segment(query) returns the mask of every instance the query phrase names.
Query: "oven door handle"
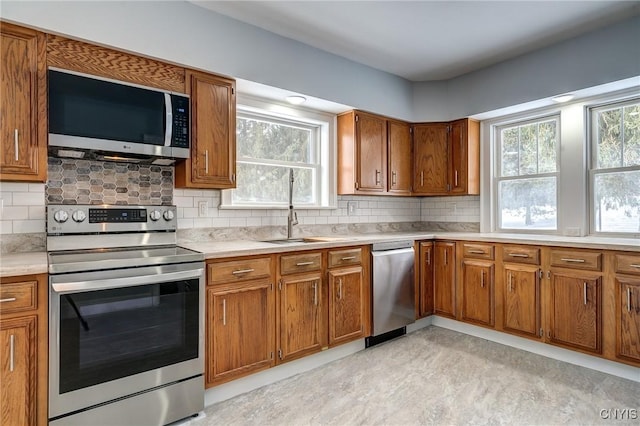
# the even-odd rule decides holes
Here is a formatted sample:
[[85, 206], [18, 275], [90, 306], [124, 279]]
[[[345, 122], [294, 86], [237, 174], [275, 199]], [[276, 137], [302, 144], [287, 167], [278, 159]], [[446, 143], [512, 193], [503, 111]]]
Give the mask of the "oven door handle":
[[51, 287], [54, 292], [61, 294], [100, 290], [154, 284], [173, 281], [197, 278], [201, 278], [204, 269], [191, 269], [187, 271], [169, 272], [158, 274], [116, 278], [81, 281], [70, 281], [66, 282], [52, 283]]

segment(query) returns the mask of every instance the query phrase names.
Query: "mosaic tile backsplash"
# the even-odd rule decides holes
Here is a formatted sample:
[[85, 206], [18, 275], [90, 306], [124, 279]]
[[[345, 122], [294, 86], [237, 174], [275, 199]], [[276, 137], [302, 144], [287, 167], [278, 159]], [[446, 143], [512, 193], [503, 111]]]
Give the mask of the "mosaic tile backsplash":
[[174, 168], [170, 166], [144, 165], [86, 160], [78, 160], [48, 157], [48, 180], [45, 186], [45, 204], [99, 204], [122, 205], [171, 205], [173, 201], [173, 178]]

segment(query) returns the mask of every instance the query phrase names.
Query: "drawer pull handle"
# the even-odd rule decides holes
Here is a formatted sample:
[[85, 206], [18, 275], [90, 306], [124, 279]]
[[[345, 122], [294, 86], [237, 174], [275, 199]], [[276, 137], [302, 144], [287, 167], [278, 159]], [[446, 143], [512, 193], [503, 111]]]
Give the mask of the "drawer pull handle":
[[13, 302], [17, 300], [15, 297], [12, 297], [8, 298], [0, 299], [0, 303]]
[[469, 250], [469, 253], [476, 254], [484, 254], [486, 253], [482, 250]]
[[628, 312], [631, 312], [631, 288], [629, 287], [627, 287], [627, 308]]
[[232, 271], [232, 274], [235, 275], [243, 274], [253, 272], [256, 270], [251, 268], [249, 269], [245, 269]]
[[631, 267], [636, 268], [640, 268], [640, 264], [630, 264]]
[[587, 296], [587, 282], [584, 282], [583, 285], [583, 289], [584, 305], [587, 305], [588, 301]]
[[12, 334], [10, 337], [10, 372], [13, 372], [14, 370], [14, 354], [15, 340], [15, 336]]
[[307, 266], [312, 265], [315, 263], [312, 261], [308, 261], [304, 262], [300, 262], [296, 263], [296, 266]]
[[342, 257], [341, 260], [344, 261], [355, 260], [356, 258], [356, 256], [348, 256], [346, 257]]
[[585, 263], [585, 260], [583, 259], [564, 258], [563, 258], [561, 258], [561, 261], [572, 263]]
[[529, 258], [529, 256], [528, 254], [514, 253], [509, 253], [510, 258], [511, 257], [524, 258]]

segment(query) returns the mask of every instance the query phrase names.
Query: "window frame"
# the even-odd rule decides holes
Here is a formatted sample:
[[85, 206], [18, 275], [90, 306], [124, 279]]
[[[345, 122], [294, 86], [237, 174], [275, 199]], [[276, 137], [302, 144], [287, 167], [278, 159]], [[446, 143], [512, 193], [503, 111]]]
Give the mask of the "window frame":
[[[293, 107], [271, 100], [239, 94], [237, 98], [236, 116], [256, 119], [294, 127], [310, 129], [317, 139], [312, 155], [318, 158], [314, 164], [298, 162], [285, 162], [277, 160], [248, 159], [244, 161], [236, 150], [236, 161], [239, 162], [278, 166], [289, 166], [296, 168], [314, 169], [314, 179], [316, 183], [313, 190], [316, 195], [316, 204], [294, 204], [296, 210], [308, 210], [331, 209], [337, 208], [337, 197], [335, 157], [336, 153], [336, 118], [334, 114], [297, 107]], [[233, 204], [233, 189], [221, 190], [221, 200], [220, 209], [249, 209], [253, 210], [270, 209], [288, 209], [288, 203], [268, 202]]]
[[[549, 234], [553, 235], [558, 234], [560, 226], [560, 200], [559, 191], [561, 152], [561, 116], [559, 111], [514, 118], [510, 120], [492, 124], [492, 147], [493, 151], [492, 160], [492, 172], [491, 176], [492, 184], [492, 230], [495, 232], [502, 232], [532, 234]], [[502, 170], [502, 141], [500, 135], [502, 129], [516, 126], [520, 127], [529, 124], [548, 121], [551, 119], [555, 119], [557, 128], [556, 133], [557, 143], [555, 147], [556, 159], [556, 171], [526, 175], [505, 176], [501, 176]], [[554, 229], [518, 228], [506, 228], [502, 227], [501, 218], [501, 200], [499, 196], [499, 188], [500, 182], [507, 181], [513, 181], [546, 177], [555, 177], [556, 181], [556, 192], [555, 196], [556, 206], [556, 225]]]
[[587, 126], [586, 139], [588, 147], [588, 165], [587, 169], [588, 179], [588, 196], [589, 234], [595, 236], [607, 237], [638, 238], [640, 235], [640, 229], [635, 231], [625, 232], [598, 231], [596, 225], [597, 216], [595, 206], [595, 182], [596, 176], [624, 172], [636, 171], [640, 172], [640, 164], [633, 166], [623, 166], [603, 168], [597, 168], [597, 155], [598, 151], [597, 146], [597, 131], [598, 121], [593, 119], [598, 110], [603, 110], [614, 106], [623, 107], [630, 104], [640, 103], [640, 97], [636, 96], [634, 97], [624, 97], [591, 104], [586, 107], [586, 116]]

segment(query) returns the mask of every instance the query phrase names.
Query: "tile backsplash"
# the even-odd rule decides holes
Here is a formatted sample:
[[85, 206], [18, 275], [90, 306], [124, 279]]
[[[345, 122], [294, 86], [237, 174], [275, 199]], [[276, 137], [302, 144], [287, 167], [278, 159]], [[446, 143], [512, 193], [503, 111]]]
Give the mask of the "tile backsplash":
[[169, 166], [145, 165], [98, 161], [68, 159], [49, 157], [48, 162], [48, 180], [45, 186], [46, 204], [72, 204], [167, 205], [173, 204], [173, 178], [174, 168]]

